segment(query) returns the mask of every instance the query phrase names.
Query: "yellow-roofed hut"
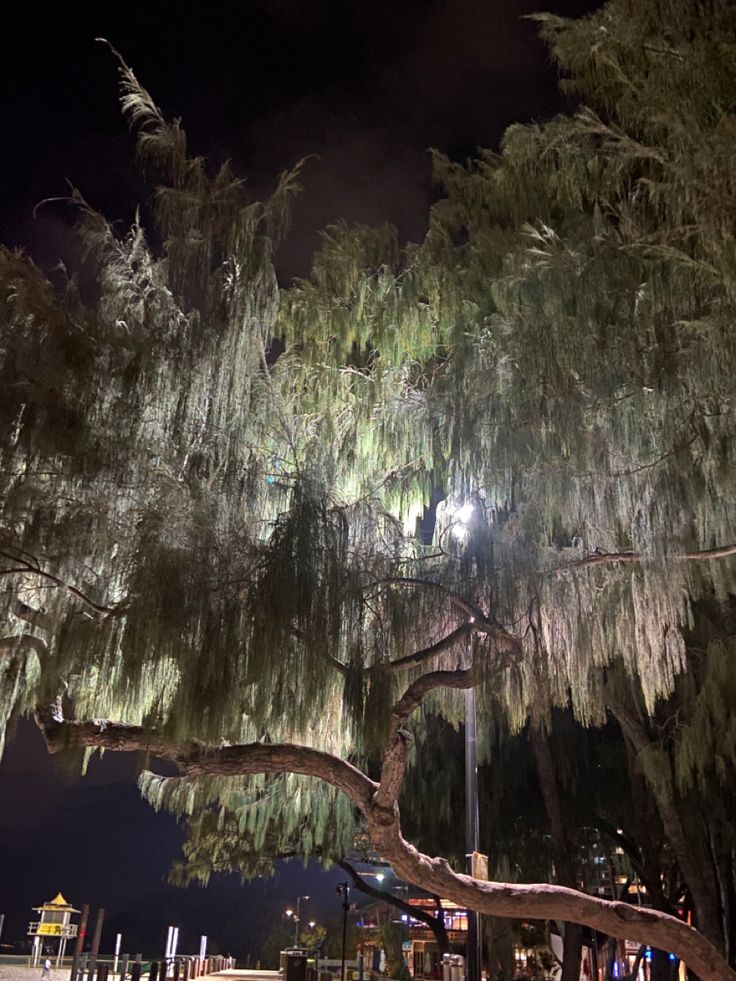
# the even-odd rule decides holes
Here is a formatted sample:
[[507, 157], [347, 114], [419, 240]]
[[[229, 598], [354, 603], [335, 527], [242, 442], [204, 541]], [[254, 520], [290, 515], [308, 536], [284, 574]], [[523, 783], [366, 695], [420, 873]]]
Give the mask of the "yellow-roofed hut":
[[38, 966], [43, 956], [55, 955], [56, 967], [60, 966], [65, 955], [67, 940], [77, 938], [78, 924], [71, 922], [72, 915], [80, 912], [68, 903], [60, 891], [55, 898], [32, 910], [39, 913], [39, 919], [29, 922], [28, 936], [33, 938], [31, 961], [32, 966]]

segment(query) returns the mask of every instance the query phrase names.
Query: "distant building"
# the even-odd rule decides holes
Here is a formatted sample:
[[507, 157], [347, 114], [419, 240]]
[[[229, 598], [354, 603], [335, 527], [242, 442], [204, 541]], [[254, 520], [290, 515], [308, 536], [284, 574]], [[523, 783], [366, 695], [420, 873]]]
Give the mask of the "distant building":
[[[367, 976], [371, 970], [378, 970], [380, 965], [381, 940], [380, 931], [381, 925], [390, 921], [403, 923], [406, 929], [406, 938], [403, 943], [404, 960], [412, 976], [416, 978], [442, 978], [440, 952], [433, 932], [426, 924], [385, 901], [380, 900], [361, 907], [357, 913], [356, 926], [359, 932], [358, 943], [359, 953], [363, 953]], [[443, 901], [445, 925], [452, 950], [464, 954], [467, 937], [467, 911], [448, 901]], [[406, 901], [411, 906], [433, 914], [437, 912], [434, 899], [425, 893], [406, 896]]]

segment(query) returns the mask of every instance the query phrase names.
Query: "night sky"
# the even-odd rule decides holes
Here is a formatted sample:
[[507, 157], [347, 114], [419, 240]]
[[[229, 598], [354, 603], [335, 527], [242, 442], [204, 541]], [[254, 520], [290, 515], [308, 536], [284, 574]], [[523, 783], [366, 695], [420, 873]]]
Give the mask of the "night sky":
[[[134, 164], [133, 141], [118, 112], [115, 59], [94, 37], [106, 37], [123, 55], [167, 115], [182, 117], [192, 150], [217, 164], [228, 158], [256, 196], [270, 193], [278, 173], [308, 155], [293, 231], [277, 258], [282, 283], [307, 272], [319, 229], [336, 220], [396, 224], [405, 239], [421, 239], [433, 193], [427, 148], [432, 146], [459, 160], [472, 156], [478, 146], [495, 148], [509, 123], [544, 119], [565, 108], [544, 48], [522, 15], [540, 9], [576, 16], [599, 5], [591, 0], [246, 0], [233, 13], [222, 4], [157, 3], [99, 4], [94, 12], [83, 4], [14, 5], [14, 26], [4, 25], [1, 59], [3, 152], [0, 156], [0, 242], [26, 248], [45, 268], [70, 255], [72, 211], [62, 203], [44, 205], [33, 218], [34, 204], [68, 192], [67, 180], [123, 231], [145, 193]], [[32, 723], [22, 721], [0, 767], [0, 911], [7, 915], [4, 940], [20, 940], [33, 906], [61, 891], [76, 905], [86, 901], [108, 908], [107, 949], [117, 928], [142, 945], [163, 944], [168, 922], [182, 925], [183, 949], [195, 949], [200, 931], [218, 938], [221, 951], [256, 952], [277, 913], [299, 893], [319, 893], [326, 910], [335, 904], [335, 873], [320, 880], [316, 873], [290, 866], [275, 881], [242, 887], [236, 877], [219, 877], [206, 889], [175, 890], [162, 881], [183, 837], [173, 817], [155, 813], [136, 796], [136, 759], [106, 757], [93, 763], [85, 780], [58, 772]]]

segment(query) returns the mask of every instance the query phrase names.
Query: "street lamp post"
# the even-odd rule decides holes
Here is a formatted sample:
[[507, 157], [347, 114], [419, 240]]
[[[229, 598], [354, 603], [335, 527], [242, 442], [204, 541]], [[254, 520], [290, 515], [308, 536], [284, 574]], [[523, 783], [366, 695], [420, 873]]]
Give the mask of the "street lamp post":
[[[467, 872], [473, 875], [473, 854], [479, 850], [479, 816], [476, 738], [476, 707], [475, 690], [471, 688], [465, 690], [465, 776]], [[480, 981], [482, 960], [482, 939], [479, 914], [475, 910], [467, 909], [468, 932], [467, 943], [467, 981]]]
[[346, 942], [347, 934], [347, 917], [350, 906], [349, 897], [349, 886], [348, 882], [339, 883], [336, 889], [337, 893], [342, 896], [343, 920], [342, 945], [341, 974], [341, 981], [345, 981]]
[[300, 910], [301, 900], [308, 900], [309, 896], [307, 895], [297, 896], [296, 911], [289, 909], [286, 910], [286, 915], [294, 918], [294, 939], [293, 946], [298, 947], [298, 935], [300, 919]]
[[[474, 687], [465, 690], [465, 784], [467, 872], [473, 875], [473, 856], [479, 849], [479, 820], [476, 723], [476, 700]], [[480, 981], [482, 961], [482, 938], [479, 915], [475, 910], [467, 909], [468, 933], [467, 937], [466, 976], [467, 981]], [[457, 540], [461, 542], [467, 539], [474, 518], [476, 506], [471, 502], [466, 502], [451, 513], [450, 531]], [[470, 663], [471, 650], [468, 644], [467, 659]]]

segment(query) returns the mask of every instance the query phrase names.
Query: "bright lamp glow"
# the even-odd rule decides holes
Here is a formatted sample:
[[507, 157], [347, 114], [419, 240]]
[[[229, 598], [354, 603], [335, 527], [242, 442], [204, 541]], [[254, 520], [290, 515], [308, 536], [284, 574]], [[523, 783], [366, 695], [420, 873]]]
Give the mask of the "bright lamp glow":
[[289, 908], [285, 910], [285, 914], [288, 916], [292, 916], [294, 911], [290, 908]]
[[457, 523], [451, 526], [450, 532], [453, 538], [459, 542], [464, 542], [469, 536], [468, 527], [460, 523]]
[[385, 877], [383, 873], [376, 873], [375, 877], [378, 882], [382, 882], [383, 881]]

